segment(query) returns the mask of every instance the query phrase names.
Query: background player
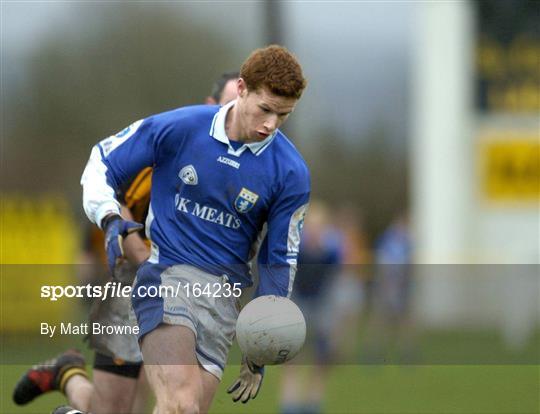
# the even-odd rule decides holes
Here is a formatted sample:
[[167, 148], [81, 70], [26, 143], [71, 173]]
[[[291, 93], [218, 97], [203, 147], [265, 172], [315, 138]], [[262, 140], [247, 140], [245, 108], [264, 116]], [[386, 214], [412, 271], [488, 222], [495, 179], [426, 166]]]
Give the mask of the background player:
[[[285, 366], [282, 385], [282, 414], [316, 414], [321, 412], [328, 374], [334, 353], [332, 338], [336, 319], [330, 305], [331, 291], [342, 260], [342, 237], [333, 224], [327, 206], [321, 202], [311, 201], [310, 210], [305, 222], [298, 260], [298, 271], [295, 281], [295, 290], [292, 298], [305, 316], [308, 334], [306, 344], [298, 363], [312, 369], [308, 375], [309, 381], [302, 381], [301, 373], [298, 365], [289, 364]], [[311, 356], [309, 361], [301, 358], [307, 355]]]
[[[18, 383], [14, 392], [14, 399], [17, 404], [25, 404], [45, 392], [57, 389], [65, 393], [71, 406], [81, 410], [91, 410], [94, 414], [113, 413], [146, 412], [145, 376], [141, 373], [142, 361], [137, 338], [131, 335], [89, 335], [90, 347], [95, 350], [95, 357], [92, 384], [88, 379], [84, 367], [85, 363], [82, 355], [75, 351], [68, 351], [54, 360], [39, 365], [29, 370]], [[127, 186], [127, 190], [120, 192], [119, 197], [122, 203], [122, 217], [144, 223], [147, 215], [150, 199], [152, 168], [144, 168]], [[103, 301], [99, 297], [93, 302], [89, 322], [98, 322], [105, 325], [134, 324], [134, 317], [130, 317], [131, 299], [113, 297]], [[117, 281], [128, 284], [132, 284], [137, 266], [149, 257], [149, 244], [144, 234], [140, 232], [132, 234], [125, 238], [123, 247], [128, 260], [119, 266], [115, 274]], [[239, 72], [230, 72], [222, 75], [214, 84], [211, 94], [205, 101], [209, 105], [224, 105], [236, 98], [236, 82]], [[99, 265], [105, 258], [103, 233], [93, 225], [87, 237], [86, 250], [86, 261]]]
[[412, 295], [414, 291], [414, 285], [412, 259], [413, 243], [408, 224], [408, 218], [406, 213], [398, 213], [387, 228], [376, 241], [375, 248], [375, 269], [372, 287], [373, 307], [368, 326], [370, 334], [367, 338], [365, 357], [370, 363], [383, 360], [394, 352], [400, 362], [411, 362], [415, 357], [414, 340], [416, 334], [412, 317], [411, 306]]

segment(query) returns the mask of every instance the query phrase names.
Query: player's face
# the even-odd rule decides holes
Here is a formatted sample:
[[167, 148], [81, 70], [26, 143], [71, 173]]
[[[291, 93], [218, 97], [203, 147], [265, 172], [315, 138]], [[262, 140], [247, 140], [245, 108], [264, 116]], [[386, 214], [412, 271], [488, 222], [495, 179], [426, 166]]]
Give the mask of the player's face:
[[225, 85], [221, 94], [221, 97], [218, 103], [220, 105], [225, 105], [233, 100], [237, 98], [237, 80], [235, 79], [230, 79]]
[[283, 124], [294, 109], [298, 99], [279, 96], [272, 93], [265, 88], [261, 88], [255, 91], [249, 91], [246, 86], [243, 80], [239, 79], [237, 83], [238, 89], [238, 100], [237, 104], [242, 137], [247, 142], [255, 142], [264, 140]]

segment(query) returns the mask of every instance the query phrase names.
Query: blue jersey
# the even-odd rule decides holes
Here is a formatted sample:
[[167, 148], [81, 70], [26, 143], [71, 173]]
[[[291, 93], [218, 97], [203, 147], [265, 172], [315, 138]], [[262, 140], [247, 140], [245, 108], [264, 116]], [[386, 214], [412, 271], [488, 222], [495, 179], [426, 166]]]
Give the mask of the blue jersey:
[[267, 232], [258, 255], [260, 281], [256, 295], [271, 294], [290, 296], [294, 280], [301, 230], [310, 192], [309, 172], [303, 159], [293, 145], [279, 130], [261, 142], [232, 146], [225, 132], [225, 118], [234, 101], [222, 108], [203, 105], [183, 108], [150, 117], [135, 123], [119, 133], [102, 141], [94, 148], [82, 178], [85, 211], [91, 220], [99, 225], [106, 214], [119, 212], [114, 194], [144, 167], [153, 167], [151, 202], [145, 230], [152, 243], [152, 252], [149, 261], [166, 265], [189, 264], [216, 275], [227, 275], [232, 284], [238, 282], [244, 287], [252, 285], [249, 264], [263, 228], [267, 224]]

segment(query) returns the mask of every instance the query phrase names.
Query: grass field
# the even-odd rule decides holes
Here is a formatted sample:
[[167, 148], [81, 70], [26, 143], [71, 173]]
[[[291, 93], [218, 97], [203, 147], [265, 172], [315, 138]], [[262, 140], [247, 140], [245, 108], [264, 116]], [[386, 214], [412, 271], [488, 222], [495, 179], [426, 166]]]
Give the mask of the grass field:
[[[326, 413], [409, 413], [445, 413], [487, 413], [511, 414], [540, 413], [540, 365], [455, 365], [339, 365], [331, 368], [324, 408]], [[15, 406], [11, 401], [11, 394], [14, 384], [31, 363], [47, 358], [68, 347], [73, 347], [73, 340], [63, 343], [59, 341], [52, 346], [48, 346], [36, 339], [3, 338], [1, 346], [0, 414], [45, 414], [65, 401], [58, 392], [43, 396], [24, 407]], [[228, 366], [212, 408], [212, 413], [279, 413], [279, 384], [282, 371], [279, 367], [268, 367], [262, 390], [257, 399], [246, 405], [232, 403], [225, 390], [238, 372], [238, 366]], [[310, 366], [300, 366], [301, 370], [308, 371]], [[85, 344], [79, 343], [79, 348], [86, 349]], [[88, 356], [92, 355], [85, 350]]]

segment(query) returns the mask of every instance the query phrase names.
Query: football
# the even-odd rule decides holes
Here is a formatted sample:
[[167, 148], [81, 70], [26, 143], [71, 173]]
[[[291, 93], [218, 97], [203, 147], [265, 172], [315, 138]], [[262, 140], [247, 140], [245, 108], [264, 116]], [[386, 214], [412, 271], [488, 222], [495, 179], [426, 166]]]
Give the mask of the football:
[[300, 351], [304, 343], [306, 335], [306, 325], [304, 317], [297, 305], [288, 298], [271, 295], [265, 295], [257, 298], [248, 303], [241, 311], [238, 318], [236, 328], [237, 341], [244, 356], [257, 365], [272, 365], [281, 364], [294, 358]]

